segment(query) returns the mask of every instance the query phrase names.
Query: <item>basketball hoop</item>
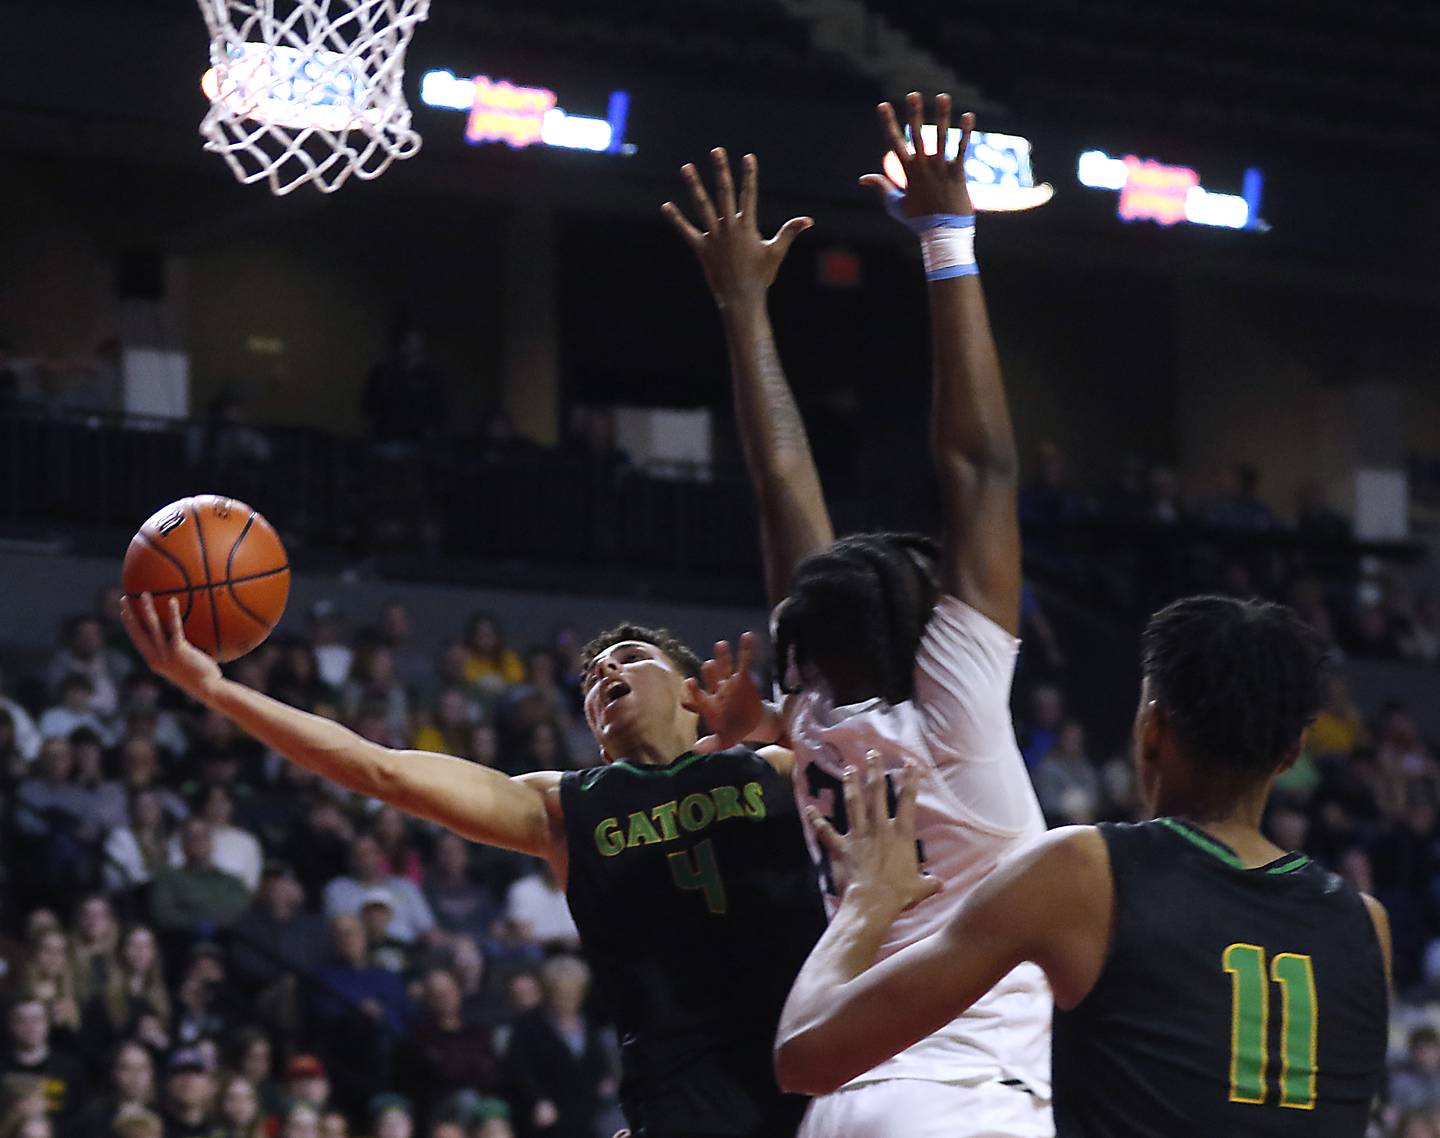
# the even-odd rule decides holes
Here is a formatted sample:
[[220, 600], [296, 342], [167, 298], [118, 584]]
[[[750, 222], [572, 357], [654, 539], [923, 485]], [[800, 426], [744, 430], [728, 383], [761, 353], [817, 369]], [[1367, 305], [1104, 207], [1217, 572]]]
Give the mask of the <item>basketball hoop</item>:
[[375, 179], [396, 160], [413, 156], [421, 146], [402, 87], [405, 52], [416, 25], [428, 15], [429, 0], [198, 0], [211, 35], [210, 63], [200, 85], [212, 106], [199, 127], [207, 150], [223, 155], [242, 184], [268, 181], [272, 192], [280, 196], [310, 182], [325, 193], [336, 191], [352, 173], [362, 179]]

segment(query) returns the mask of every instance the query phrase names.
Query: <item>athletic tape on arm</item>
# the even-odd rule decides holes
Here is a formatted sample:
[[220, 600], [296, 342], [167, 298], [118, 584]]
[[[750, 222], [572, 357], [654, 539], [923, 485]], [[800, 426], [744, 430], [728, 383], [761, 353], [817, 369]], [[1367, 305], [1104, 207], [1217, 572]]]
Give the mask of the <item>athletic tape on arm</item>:
[[887, 195], [886, 210], [920, 238], [927, 280], [936, 281], [977, 274], [978, 268], [974, 248], [974, 215], [930, 214], [913, 217], [905, 215], [901, 207], [904, 195], [893, 190]]

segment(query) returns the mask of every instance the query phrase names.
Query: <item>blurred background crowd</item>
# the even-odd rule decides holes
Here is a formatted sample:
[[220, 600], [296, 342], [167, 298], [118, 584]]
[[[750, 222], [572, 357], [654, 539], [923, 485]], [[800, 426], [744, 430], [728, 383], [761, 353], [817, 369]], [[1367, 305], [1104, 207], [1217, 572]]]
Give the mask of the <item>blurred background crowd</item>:
[[[0, 713], [5, 845], [3, 985], [10, 1014], [4, 1064], [7, 1134], [40, 1135], [47, 1116], [57, 1138], [120, 1134], [209, 1135], [406, 1135], [611, 1134], [616, 1126], [617, 1043], [589, 996], [589, 977], [563, 896], [542, 864], [463, 842], [372, 801], [359, 801], [256, 746], [221, 717], [181, 706], [136, 661], [114, 621], [117, 595], [106, 593], [99, 613], [76, 617], [43, 674], [10, 677]], [[238, 677], [299, 707], [342, 720], [378, 743], [448, 752], [513, 773], [595, 761], [577, 716], [575, 637], [567, 630], [522, 656], [506, 645], [494, 616], [477, 613], [437, 657], [413, 639], [406, 606], [396, 601], [370, 627], [344, 628], [331, 605], [316, 606], [305, 637], [276, 638], [237, 667]], [[29, 709], [10, 695], [43, 697]]]

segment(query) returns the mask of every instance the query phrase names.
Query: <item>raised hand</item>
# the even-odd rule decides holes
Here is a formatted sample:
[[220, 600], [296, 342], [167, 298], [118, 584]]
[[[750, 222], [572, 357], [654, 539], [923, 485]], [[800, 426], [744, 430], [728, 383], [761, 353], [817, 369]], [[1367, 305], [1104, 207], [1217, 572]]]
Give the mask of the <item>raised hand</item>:
[[133, 642], [151, 671], [168, 680], [189, 694], [198, 697], [206, 687], [222, 678], [221, 669], [215, 660], [188, 642], [184, 633], [179, 600], [174, 597], [166, 598], [167, 613], [164, 621], [160, 617], [153, 597], [147, 593], [138, 598], [128, 597], [122, 599], [122, 621]]
[[694, 164], [681, 167], [700, 227], [693, 224], [673, 202], [665, 202], [661, 209], [700, 260], [708, 285], [721, 309], [748, 301], [762, 300], [796, 236], [815, 223], [808, 216], [788, 220], [771, 239], [763, 239], [758, 228], [757, 209], [758, 187], [758, 161], [753, 153], [744, 156], [740, 195], [737, 203], [729, 159], [723, 147], [711, 151], [715, 172], [716, 200], [712, 200]]
[[693, 749], [699, 753], [715, 753], [751, 739], [769, 710], [756, 687], [750, 672], [754, 643], [754, 634], [747, 632], [741, 636], [738, 664], [734, 659], [728, 641], [717, 642], [714, 647], [715, 657], [702, 664], [701, 680], [687, 679], [685, 706], [702, 717], [713, 732], [697, 741]]
[[908, 759], [898, 775], [895, 815], [889, 816], [886, 773], [878, 753], [870, 751], [860, 766], [846, 768], [843, 781], [848, 827], [842, 836], [812, 803], [806, 808], [817, 837], [828, 853], [837, 881], [843, 882], [846, 896], [855, 891], [869, 902], [901, 912], [941, 891], [940, 880], [920, 873], [914, 829], [919, 769]]
[[952, 111], [952, 97], [943, 93], [936, 97], [936, 153], [928, 152], [923, 136], [924, 98], [917, 92], [912, 92], [906, 98], [906, 111], [914, 147], [907, 144], [892, 105], [887, 102], [879, 104], [878, 111], [882, 130], [890, 147], [899, 158], [906, 177], [906, 186], [901, 191], [883, 174], [866, 174], [860, 180], [861, 184], [876, 190], [887, 198], [900, 193], [899, 210], [907, 218], [938, 214], [972, 215], [973, 211], [967, 188], [964, 161], [975, 119], [973, 113], [966, 112], [959, 118], [962, 134], [956, 158], [947, 160], [945, 152]]

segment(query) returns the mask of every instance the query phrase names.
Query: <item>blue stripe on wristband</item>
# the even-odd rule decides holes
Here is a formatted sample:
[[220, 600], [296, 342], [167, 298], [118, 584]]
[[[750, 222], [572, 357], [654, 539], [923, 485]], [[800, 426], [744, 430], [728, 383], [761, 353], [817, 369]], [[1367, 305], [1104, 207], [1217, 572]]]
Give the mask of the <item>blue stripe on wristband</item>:
[[972, 275], [979, 275], [978, 263], [972, 263], [967, 265], [956, 265], [934, 271], [926, 274], [927, 283]]
[[973, 227], [975, 223], [974, 215], [932, 214], [907, 219], [907, 223], [917, 233], [927, 232], [939, 228], [962, 228]]
[[974, 226], [975, 221], [974, 215], [941, 214], [930, 214], [911, 217], [905, 215], [901, 207], [905, 195], [897, 190], [891, 190], [886, 195], [885, 208], [890, 214], [917, 235], [939, 228], [961, 228]]

